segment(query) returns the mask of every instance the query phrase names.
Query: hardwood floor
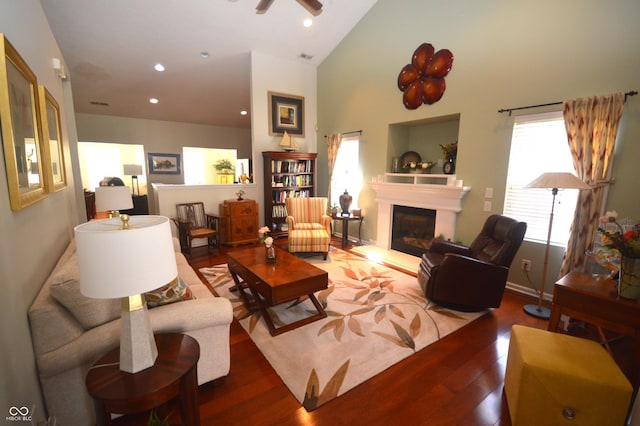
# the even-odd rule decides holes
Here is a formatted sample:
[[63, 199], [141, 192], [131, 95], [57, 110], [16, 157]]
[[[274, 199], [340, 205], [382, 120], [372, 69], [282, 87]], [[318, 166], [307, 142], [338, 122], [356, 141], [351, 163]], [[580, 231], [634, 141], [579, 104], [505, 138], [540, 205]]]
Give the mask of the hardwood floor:
[[[309, 413], [295, 399], [237, 321], [232, 322], [230, 334], [231, 356], [231, 371], [223, 382], [200, 386], [201, 421], [203, 425], [416, 425], [511, 425], [503, 393], [503, 382], [511, 325], [517, 324], [546, 329], [547, 321], [534, 318], [524, 313], [522, 307], [534, 299], [507, 290], [501, 306], [441, 340], [429, 346], [334, 400]], [[207, 254], [206, 248], [197, 248], [190, 262], [195, 269], [225, 262], [225, 247], [220, 252]], [[146, 424], [147, 414], [139, 416], [128, 416], [118, 419], [114, 424], [125, 425]], [[180, 424], [177, 406], [170, 406], [172, 424]], [[335, 240], [333, 245], [340, 248], [340, 242]]]

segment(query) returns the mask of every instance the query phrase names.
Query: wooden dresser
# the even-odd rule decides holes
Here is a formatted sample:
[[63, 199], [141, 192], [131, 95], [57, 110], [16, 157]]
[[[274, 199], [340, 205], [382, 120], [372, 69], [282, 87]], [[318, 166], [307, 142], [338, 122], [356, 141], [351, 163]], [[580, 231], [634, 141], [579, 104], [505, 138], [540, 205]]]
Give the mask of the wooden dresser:
[[258, 204], [253, 200], [243, 200], [239, 201], [235, 200], [225, 200], [220, 206], [220, 214], [222, 217], [222, 243], [226, 245], [230, 245], [234, 246], [240, 244], [253, 243], [258, 241]]

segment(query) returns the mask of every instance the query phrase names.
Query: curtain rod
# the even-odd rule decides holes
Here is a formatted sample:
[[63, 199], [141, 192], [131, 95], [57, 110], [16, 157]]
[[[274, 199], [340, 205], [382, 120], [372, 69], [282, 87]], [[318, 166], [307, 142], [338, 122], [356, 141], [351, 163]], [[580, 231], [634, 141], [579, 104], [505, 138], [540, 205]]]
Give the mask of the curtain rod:
[[[357, 133], [362, 134], [363, 130], [357, 130], [355, 131], [344, 132], [340, 134], [342, 135], [350, 134], [354, 133]], [[328, 135], [324, 135], [325, 139]]]
[[[557, 102], [542, 104], [526, 106], [521, 107], [513, 108], [502, 109], [498, 110], [498, 113], [501, 113], [508, 112], [510, 117], [513, 111], [540, 107], [556, 105], [559, 105], [563, 103], [562, 101], [559, 102]], [[639, 93], [636, 91], [630, 91], [625, 93], [625, 97], [624, 101], [626, 102], [627, 98], [631, 96], [637, 95]]]

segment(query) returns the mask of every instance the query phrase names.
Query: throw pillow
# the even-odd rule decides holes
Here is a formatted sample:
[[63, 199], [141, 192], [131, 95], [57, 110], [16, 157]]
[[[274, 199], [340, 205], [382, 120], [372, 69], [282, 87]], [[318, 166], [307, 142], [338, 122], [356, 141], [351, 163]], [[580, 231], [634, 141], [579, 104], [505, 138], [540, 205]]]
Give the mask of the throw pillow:
[[181, 278], [178, 277], [168, 284], [155, 290], [145, 293], [145, 297], [148, 308], [153, 308], [164, 305], [184, 300], [188, 300], [194, 298], [188, 286]]
[[80, 292], [79, 277], [79, 268], [76, 254], [74, 254], [62, 267], [51, 280], [50, 285], [50, 292], [51, 296], [68, 310], [82, 326], [85, 329], [90, 329], [113, 320], [120, 317], [121, 305], [120, 299], [98, 299], [86, 297]]

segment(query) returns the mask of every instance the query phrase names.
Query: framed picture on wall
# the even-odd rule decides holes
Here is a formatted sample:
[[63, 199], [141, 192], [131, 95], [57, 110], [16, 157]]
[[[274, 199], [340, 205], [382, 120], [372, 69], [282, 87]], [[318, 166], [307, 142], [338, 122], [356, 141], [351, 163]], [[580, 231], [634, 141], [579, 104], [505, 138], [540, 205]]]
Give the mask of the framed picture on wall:
[[304, 137], [304, 97], [272, 92], [268, 92], [269, 102], [269, 135], [274, 136], [282, 135], [285, 131], [289, 134]]
[[180, 174], [180, 154], [151, 153], [149, 153], [148, 156], [149, 174]]

